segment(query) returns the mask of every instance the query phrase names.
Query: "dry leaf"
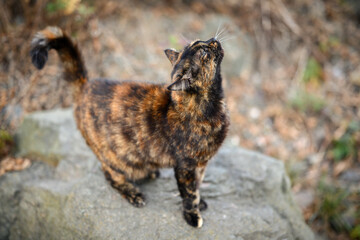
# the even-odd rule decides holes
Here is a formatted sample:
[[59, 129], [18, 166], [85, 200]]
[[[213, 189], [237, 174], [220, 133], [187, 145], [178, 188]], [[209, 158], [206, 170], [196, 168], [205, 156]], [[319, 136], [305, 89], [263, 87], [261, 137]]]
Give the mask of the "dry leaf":
[[0, 176], [6, 173], [6, 172], [15, 171], [19, 171], [27, 168], [31, 165], [31, 161], [30, 160], [26, 158], [21, 158], [7, 157], [0, 161]]
[[344, 171], [350, 168], [352, 164], [352, 161], [349, 159], [345, 160], [343, 160], [340, 162], [335, 164], [335, 166], [333, 171], [333, 175], [336, 177], [342, 173]]

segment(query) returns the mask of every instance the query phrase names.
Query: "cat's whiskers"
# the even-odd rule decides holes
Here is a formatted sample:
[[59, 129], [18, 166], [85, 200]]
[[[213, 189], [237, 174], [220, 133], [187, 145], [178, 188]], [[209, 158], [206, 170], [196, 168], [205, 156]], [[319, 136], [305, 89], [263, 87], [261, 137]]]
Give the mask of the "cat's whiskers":
[[179, 34], [182, 39], [188, 44], [189, 44], [192, 42], [181, 33]]
[[217, 35], [215, 39], [223, 37], [223, 33], [224, 34], [227, 32], [227, 28], [225, 26]]
[[235, 38], [235, 36], [230, 36], [226, 37], [227, 36], [223, 37], [224, 38], [217, 40], [222, 43], [223, 43], [231, 39]]
[[217, 30], [214, 37], [216, 40], [218, 36], [218, 32], [222, 24], [223, 23], [219, 23]]

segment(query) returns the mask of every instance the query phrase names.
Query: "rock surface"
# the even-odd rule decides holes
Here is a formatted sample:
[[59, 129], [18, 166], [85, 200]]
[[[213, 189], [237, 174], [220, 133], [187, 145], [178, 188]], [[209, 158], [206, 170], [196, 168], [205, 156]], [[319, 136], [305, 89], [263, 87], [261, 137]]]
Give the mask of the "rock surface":
[[36, 113], [26, 116], [18, 135], [19, 155], [35, 157], [51, 164], [51, 166], [41, 161], [35, 162], [27, 171], [8, 173], [0, 177], [0, 239], [180, 239], [302, 239], [311, 240], [315, 236], [304, 222], [299, 211], [292, 198], [289, 181], [281, 162], [253, 152], [224, 145], [210, 163], [201, 190], [202, 195], [209, 205], [208, 211], [203, 212], [204, 224], [201, 229], [192, 228], [182, 219], [181, 202], [172, 170], [166, 169], [161, 171], [161, 178], [143, 183], [139, 186], [147, 197], [147, 204], [144, 208], [138, 209], [131, 206], [107, 183], [101, 171], [99, 162], [88, 148], [76, 128], [72, 115], [72, 109]]

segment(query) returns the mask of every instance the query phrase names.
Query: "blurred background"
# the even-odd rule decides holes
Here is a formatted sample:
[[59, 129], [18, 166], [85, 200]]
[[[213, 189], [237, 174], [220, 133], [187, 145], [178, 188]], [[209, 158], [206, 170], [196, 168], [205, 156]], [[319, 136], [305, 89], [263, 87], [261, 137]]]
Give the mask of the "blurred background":
[[227, 0], [201, 0], [195, 1], [183, 0], [141, 1], [137, 0], [111, 1], [79, 0], [0, 0], [0, 175], [7, 171], [20, 170], [30, 165], [31, 160], [12, 157], [14, 142], [13, 136], [24, 115], [34, 111], [70, 107], [72, 103], [71, 89], [62, 78], [62, 67], [55, 52], [50, 52], [48, 65], [40, 72], [31, 65], [29, 54], [30, 43], [34, 33], [49, 25], [56, 25], [61, 27], [78, 42], [91, 78], [100, 77], [162, 83], [170, 83], [171, 66], [163, 52], [165, 48], [181, 49], [190, 41], [198, 39], [206, 40], [214, 36], [217, 30], [223, 31], [225, 56], [222, 66], [226, 97], [231, 117], [231, 125], [226, 144], [234, 145], [260, 152], [283, 161], [291, 179], [294, 196], [302, 211], [305, 219], [314, 231], [324, 239], [360, 239], [360, 30], [360, 0], [249, 0], [245, 1]]

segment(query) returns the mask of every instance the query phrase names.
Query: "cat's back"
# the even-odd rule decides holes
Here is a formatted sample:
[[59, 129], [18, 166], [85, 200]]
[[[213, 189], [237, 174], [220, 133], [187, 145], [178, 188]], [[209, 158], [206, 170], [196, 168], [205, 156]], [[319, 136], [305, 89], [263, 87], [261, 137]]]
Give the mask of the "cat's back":
[[160, 99], [168, 100], [168, 91], [162, 86], [164, 85], [136, 82], [101, 79], [96, 79], [89, 81], [84, 85], [82, 90], [76, 98], [75, 103], [75, 113], [77, 117], [81, 117], [80, 121], [86, 121], [86, 118], [96, 118], [101, 115], [105, 115], [111, 119], [111, 117], [119, 117], [120, 112], [137, 111], [141, 112], [142, 108], [153, 103], [155, 101], [165, 102]]
[[75, 102], [75, 115], [78, 127], [90, 146], [101, 146], [108, 142], [107, 138], [111, 138], [115, 136], [125, 138], [129, 141], [133, 141], [135, 131], [141, 131], [147, 134], [151, 134], [155, 126], [154, 125], [166, 112], [170, 101], [169, 92], [165, 89], [163, 85], [101, 79], [95, 79], [86, 83], [82, 92]]

